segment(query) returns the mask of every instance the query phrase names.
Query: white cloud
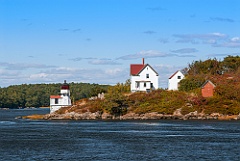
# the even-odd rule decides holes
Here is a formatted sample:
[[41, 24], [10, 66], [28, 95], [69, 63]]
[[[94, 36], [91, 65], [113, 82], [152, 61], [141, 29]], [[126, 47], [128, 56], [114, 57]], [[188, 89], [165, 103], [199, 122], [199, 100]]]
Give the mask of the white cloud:
[[47, 78], [48, 74], [44, 73], [37, 73], [39, 74], [34, 74], [30, 75], [29, 79], [38, 79]]
[[184, 54], [185, 53], [193, 53], [199, 51], [197, 49], [193, 48], [181, 48], [183, 49], [172, 50], [171, 52]]
[[177, 38], [179, 39], [175, 42], [182, 43], [193, 43], [191, 44], [198, 43], [209, 44], [214, 47], [222, 47], [235, 48], [239, 48], [240, 46], [240, 37], [231, 37], [233, 38], [229, 39], [228, 35], [222, 33], [216, 32], [215, 33], [203, 34], [178, 34], [172, 35]]
[[105, 73], [109, 75], [117, 75], [122, 72], [123, 72], [123, 69], [119, 68], [114, 68], [116, 69], [109, 69], [105, 70]]
[[119, 63], [113, 60], [109, 59], [97, 59], [89, 61], [89, 64], [96, 65], [119, 65], [122, 63]]
[[127, 55], [120, 57], [117, 59], [128, 60], [132, 59], [147, 58], [153, 58], [160, 57], [164, 57], [177, 56], [174, 54], [168, 54], [157, 51], [151, 50], [147, 50], [149, 51], [140, 51], [139, 53]]
[[240, 37], [234, 37], [229, 40], [232, 42], [240, 42]]
[[174, 34], [173, 36], [179, 39], [175, 42], [182, 43], [193, 43], [191, 44], [209, 42], [211, 43], [219, 41], [226, 39], [227, 39], [228, 36], [226, 34], [215, 32], [216, 33], [200, 34]]
[[56, 66], [54, 66], [42, 64], [26, 63], [12, 63], [4, 62], [0, 62], [0, 68], [1, 66], [3, 67], [10, 70], [20, 70], [33, 69], [33, 68], [37, 69], [48, 68], [52, 68]]
[[[180, 55], [168, 53], [165, 53], [153, 50], [150, 50], [146, 51], [140, 51], [139, 53], [127, 55], [117, 58], [117, 59], [128, 60], [134, 59], [145, 58], [151, 58], [166, 57], [174, 57], [172, 56], [181, 57], [196, 57], [193, 55]], [[187, 52], [187, 51], [188, 50], [184, 51]]]

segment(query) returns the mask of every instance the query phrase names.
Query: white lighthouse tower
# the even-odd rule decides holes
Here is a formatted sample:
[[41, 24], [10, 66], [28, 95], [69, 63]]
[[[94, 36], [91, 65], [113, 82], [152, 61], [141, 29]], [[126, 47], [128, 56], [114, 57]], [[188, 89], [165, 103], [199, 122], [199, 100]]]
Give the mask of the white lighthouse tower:
[[65, 80], [61, 87], [60, 94], [58, 95], [51, 95], [50, 98], [50, 113], [52, 113], [58, 110], [62, 107], [71, 106], [70, 91], [69, 84], [66, 83], [66, 80]]

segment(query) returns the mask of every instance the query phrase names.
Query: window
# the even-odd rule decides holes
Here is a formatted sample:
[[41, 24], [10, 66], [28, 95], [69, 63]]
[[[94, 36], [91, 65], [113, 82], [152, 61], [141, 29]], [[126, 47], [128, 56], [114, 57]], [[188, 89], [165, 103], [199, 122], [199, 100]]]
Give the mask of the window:
[[144, 87], [146, 87], [146, 82], [144, 82]]
[[55, 104], [58, 104], [58, 98], [55, 98]]
[[181, 79], [181, 76], [176, 77], [179, 79]]
[[153, 88], [153, 83], [150, 84], [151, 88]]
[[146, 74], [146, 78], [149, 78], [149, 74]]
[[136, 88], [139, 88], [139, 82], [136, 82]]

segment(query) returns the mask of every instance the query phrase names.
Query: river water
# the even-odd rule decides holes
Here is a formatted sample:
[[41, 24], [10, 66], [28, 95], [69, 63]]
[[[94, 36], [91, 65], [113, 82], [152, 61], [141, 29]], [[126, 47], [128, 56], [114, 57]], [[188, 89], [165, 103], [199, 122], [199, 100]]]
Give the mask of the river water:
[[70, 161], [75, 160], [124, 160], [128, 161], [132, 160], [136, 161], [143, 160], [177, 160], [201, 160], [218, 161], [223, 160], [236, 161], [240, 161], [240, 121], [183, 121], [169, 120], [147, 121], [43, 121], [45, 120], [38, 121], [15, 119], [16, 116], [22, 116], [32, 114], [40, 114], [48, 113], [50, 109], [22, 109], [18, 110], [0, 110], [0, 160], [6, 161], [11, 160], [22, 160], [26, 161], [39, 160], [66, 160]]

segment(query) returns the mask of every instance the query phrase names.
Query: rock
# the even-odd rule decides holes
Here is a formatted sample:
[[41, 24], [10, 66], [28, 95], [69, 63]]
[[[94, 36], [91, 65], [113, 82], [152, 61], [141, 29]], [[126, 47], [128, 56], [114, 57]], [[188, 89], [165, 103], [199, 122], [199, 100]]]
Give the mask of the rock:
[[191, 112], [183, 116], [183, 120], [196, 119], [198, 118], [198, 112], [196, 111], [192, 112]]
[[104, 121], [105, 120], [113, 119], [113, 116], [112, 115], [107, 113], [103, 113], [101, 117]]
[[181, 112], [181, 108], [180, 108], [176, 110], [175, 110], [173, 114], [175, 116], [183, 116]]
[[237, 115], [237, 120], [240, 120], [240, 112], [238, 116]]

